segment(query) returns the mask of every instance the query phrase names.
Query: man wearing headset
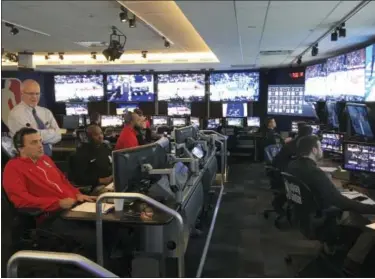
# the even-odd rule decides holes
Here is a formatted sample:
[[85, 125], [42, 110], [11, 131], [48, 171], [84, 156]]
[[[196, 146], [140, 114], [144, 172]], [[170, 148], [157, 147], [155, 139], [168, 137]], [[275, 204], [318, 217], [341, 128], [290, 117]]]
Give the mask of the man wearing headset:
[[[32, 128], [26, 127], [15, 133], [13, 140], [14, 145], [18, 152], [18, 156], [10, 160], [5, 167], [3, 174], [3, 187], [8, 197], [16, 209], [26, 209], [39, 210], [43, 213], [36, 220], [41, 227], [51, 230], [62, 236], [74, 237], [79, 243], [83, 244], [85, 248], [86, 256], [95, 259], [96, 247], [95, 228], [95, 224], [88, 222], [69, 221], [60, 217], [60, 211], [72, 208], [78, 202], [95, 202], [95, 197], [84, 195], [67, 180], [63, 174], [49, 157], [43, 154], [43, 149], [42, 138], [39, 132]], [[109, 245], [113, 236], [112, 232], [108, 232], [104, 234], [105, 248]], [[109, 251], [105, 251], [107, 257]]]
[[89, 185], [94, 186], [103, 185], [107, 185], [113, 181], [112, 172], [112, 160], [110, 147], [104, 142], [104, 138], [102, 130], [99, 126], [94, 124], [87, 127], [88, 143], [84, 143], [78, 148], [75, 156], [74, 157], [74, 170], [71, 171], [74, 173], [74, 182], [80, 185]]
[[61, 141], [61, 134], [57, 123], [50, 110], [39, 106], [38, 105], [40, 98], [40, 85], [34, 80], [29, 79], [22, 82], [22, 101], [11, 110], [8, 119], [8, 126], [11, 133], [13, 135], [20, 129], [23, 127], [30, 127], [38, 130], [41, 135], [44, 152], [47, 156], [52, 156], [52, 145], [60, 141]]
[[136, 147], [142, 144], [142, 136], [139, 131], [144, 128], [145, 124], [145, 119], [141, 111], [138, 110], [133, 112], [128, 112], [125, 116], [125, 126], [121, 132], [116, 144], [115, 150], [127, 148]]

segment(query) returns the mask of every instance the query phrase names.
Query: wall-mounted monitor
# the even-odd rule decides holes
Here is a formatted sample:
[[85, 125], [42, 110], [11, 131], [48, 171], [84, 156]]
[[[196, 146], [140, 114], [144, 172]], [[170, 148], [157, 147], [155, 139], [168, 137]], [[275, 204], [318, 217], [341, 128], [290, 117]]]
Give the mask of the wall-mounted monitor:
[[213, 119], [208, 119], [207, 124], [207, 129], [216, 129], [220, 126], [222, 125], [222, 121], [221, 118], [211, 118]]
[[258, 101], [259, 95], [259, 72], [226, 72], [221, 73], [210, 73], [210, 101], [233, 101], [237, 102]]
[[327, 76], [326, 63], [321, 63], [323, 64], [319, 64], [306, 67], [305, 74], [305, 91], [304, 98], [306, 102], [310, 102], [325, 101], [327, 93], [327, 87], [326, 80]]
[[320, 131], [320, 125], [316, 124], [309, 125], [308, 123], [308, 126], [311, 126], [312, 130], [312, 132], [314, 135], [318, 135]]
[[365, 89], [365, 49], [361, 49], [349, 53], [330, 58], [327, 61], [327, 80], [326, 78], [327, 95], [326, 100], [331, 101], [342, 101], [359, 102], [364, 101]]
[[168, 117], [166, 116], [153, 116], [152, 115], [151, 120], [153, 126], [157, 126], [168, 125]]
[[189, 73], [184, 74], [157, 74], [158, 84], [158, 101], [167, 101], [171, 100], [182, 101], [195, 102], [204, 101], [205, 97], [205, 74], [201, 73], [197, 74]]
[[292, 121], [291, 124], [291, 132], [296, 133], [298, 133], [298, 123], [299, 125], [300, 121]]
[[66, 115], [88, 115], [88, 111], [87, 104], [85, 103], [67, 103], [66, 106]]
[[222, 116], [225, 117], [247, 117], [247, 103], [231, 102], [229, 103], [223, 103], [222, 106]]
[[123, 120], [122, 116], [118, 115], [102, 115], [101, 118], [101, 126], [104, 127], [118, 127], [123, 125]]
[[200, 121], [199, 117], [190, 117], [190, 124], [194, 126], [200, 127]]
[[348, 103], [346, 106], [347, 111], [351, 122], [351, 125], [353, 129], [355, 134], [358, 135], [368, 138], [373, 138], [373, 134], [369, 121], [368, 113], [367, 108], [364, 104], [358, 104]]
[[322, 138], [321, 142], [322, 150], [327, 152], [334, 153], [342, 154], [342, 146], [344, 135], [339, 133], [327, 132], [323, 132], [322, 134]]
[[152, 74], [118, 74], [116, 75], [107, 75], [107, 84], [106, 93], [108, 101], [115, 102], [153, 102], [155, 98], [154, 89], [154, 82]]
[[54, 78], [55, 102], [80, 102], [99, 101], [103, 100], [104, 95], [103, 80], [103, 75], [55, 75]]
[[355, 171], [368, 172], [375, 173], [375, 145], [373, 144], [358, 143], [350, 142], [344, 142], [343, 148], [344, 158], [343, 169], [351, 171]]
[[372, 44], [366, 48], [366, 55], [365, 76], [365, 101], [368, 102], [375, 102], [375, 44]]
[[187, 125], [187, 119], [185, 118], [171, 118], [172, 126], [175, 127], [182, 127]]
[[191, 114], [191, 104], [189, 103], [168, 103], [168, 116], [190, 116]]
[[77, 129], [79, 126], [79, 120], [80, 116], [78, 115], [65, 115], [63, 116], [62, 127], [63, 129], [72, 130]]
[[122, 115], [128, 112], [132, 112], [136, 109], [139, 108], [138, 105], [139, 104], [117, 104], [116, 110], [116, 114], [118, 115]]
[[244, 127], [244, 118], [226, 118], [226, 126], [231, 127], [240, 127], [240, 128]]
[[247, 126], [250, 127], [260, 127], [260, 117], [247, 117]]
[[268, 88], [267, 113], [271, 115], [290, 115], [308, 117], [317, 118], [316, 111], [313, 103], [307, 102], [304, 99], [304, 86], [298, 85], [269, 85]]

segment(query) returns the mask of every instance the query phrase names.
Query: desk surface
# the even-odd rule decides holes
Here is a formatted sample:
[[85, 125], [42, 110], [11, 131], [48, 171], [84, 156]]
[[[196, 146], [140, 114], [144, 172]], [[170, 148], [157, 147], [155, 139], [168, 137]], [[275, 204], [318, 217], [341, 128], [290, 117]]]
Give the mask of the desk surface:
[[[164, 225], [170, 223], [174, 217], [167, 214], [168, 213], [163, 212], [158, 209], [151, 207], [154, 213], [152, 219], [148, 220], [142, 220], [140, 217], [140, 212], [138, 208], [141, 202], [137, 201], [131, 206], [124, 206], [124, 212], [117, 212], [113, 210], [107, 213], [102, 215], [103, 222], [114, 222], [133, 225]], [[70, 210], [65, 212], [61, 216], [65, 219], [69, 220], [92, 221], [96, 221], [96, 214], [92, 213], [73, 211]], [[168, 203], [167, 201], [166, 205], [173, 209], [178, 210], [179, 206], [175, 203]]]

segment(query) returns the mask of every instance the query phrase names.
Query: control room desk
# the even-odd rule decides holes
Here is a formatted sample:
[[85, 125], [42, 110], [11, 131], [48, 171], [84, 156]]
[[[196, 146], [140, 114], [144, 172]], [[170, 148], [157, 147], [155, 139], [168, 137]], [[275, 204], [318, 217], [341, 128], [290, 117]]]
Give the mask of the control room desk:
[[[117, 212], [113, 210], [105, 214], [102, 214], [102, 218], [103, 222], [113, 222], [130, 225], [167, 225], [172, 221], [174, 217], [158, 209], [151, 207], [153, 211], [153, 216], [151, 220], [142, 220], [140, 217], [140, 211], [135, 208], [135, 207], [139, 206], [139, 202], [136, 200], [135, 205], [131, 206], [125, 206], [123, 212]], [[70, 210], [62, 213], [61, 217], [67, 220], [86, 221], [96, 221], [96, 213], [92, 213], [73, 211]], [[179, 205], [175, 203], [167, 203], [164, 204], [177, 211], [179, 209]], [[132, 214], [129, 214], [129, 210], [132, 210]]]

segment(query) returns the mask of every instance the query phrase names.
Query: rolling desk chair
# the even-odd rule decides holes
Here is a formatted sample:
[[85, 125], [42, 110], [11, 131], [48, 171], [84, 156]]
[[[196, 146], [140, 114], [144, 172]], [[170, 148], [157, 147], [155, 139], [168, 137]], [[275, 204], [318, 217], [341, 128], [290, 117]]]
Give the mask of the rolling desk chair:
[[[311, 263], [315, 262], [317, 260], [321, 260], [333, 271], [338, 275], [343, 275], [340, 264], [338, 264], [333, 261], [333, 257], [328, 257], [341, 249], [346, 242], [342, 240], [342, 227], [337, 223], [337, 219], [342, 216], [342, 211], [336, 207], [332, 207], [327, 209], [323, 209], [319, 201], [319, 198], [308, 186], [292, 175], [284, 172], [281, 173], [285, 183], [286, 196], [289, 202], [292, 206], [293, 218], [292, 217], [293, 222], [299, 229], [302, 234], [309, 240], [317, 240], [322, 244], [322, 248], [326, 247], [328, 251], [333, 251], [327, 254], [323, 249]], [[288, 264], [292, 261], [290, 254], [284, 258]], [[304, 277], [302, 273], [308, 266], [307, 264], [299, 273], [300, 276]]]
[[274, 145], [269, 145], [264, 148], [265, 159], [265, 163], [268, 165], [271, 165], [274, 158], [281, 149], [282, 148], [282, 144], [272, 144]]

